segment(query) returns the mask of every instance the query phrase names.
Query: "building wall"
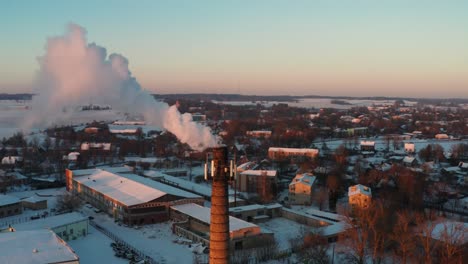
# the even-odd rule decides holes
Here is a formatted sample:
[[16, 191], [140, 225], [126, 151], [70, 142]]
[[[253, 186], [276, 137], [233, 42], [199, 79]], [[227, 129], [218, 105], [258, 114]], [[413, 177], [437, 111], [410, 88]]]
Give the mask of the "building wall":
[[276, 151], [270, 150], [268, 152], [268, 157], [273, 160], [280, 160], [289, 158], [293, 157], [298, 158], [302, 157], [305, 158], [315, 158], [317, 155], [317, 153], [312, 151], [308, 152], [302, 152], [284, 151], [280, 150]]
[[311, 204], [312, 202], [312, 186], [298, 182], [294, 184], [289, 186], [289, 202], [292, 204], [303, 204], [301, 205], [307, 204]]
[[0, 206], [0, 218], [16, 215], [22, 214], [23, 210], [22, 204], [21, 202], [17, 202], [12, 204]]
[[369, 205], [371, 201], [371, 197], [368, 196], [360, 193], [356, 194], [355, 194], [349, 197], [349, 204], [360, 208], [367, 208]]
[[252, 193], [267, 192], [271, 193], [273, 191], [272, 188], [276, 183], [276, 177], [266, 176], [251, 175], [245, 174], [241, 174], [239, 175], [238, 176], [237, 183], [238, 191], [243, 192]]
[[73, 240], [82, 237], [86, 236], [88, 233], [88, 221], [89, 220], [85, 219], [84, 220], [58, 227], [52, 229], [59, 237], [66, 241]]
[[22, 201], [23, 207], [26, 208], [33, 210], [40, 210], [47, 209], [47, 200], [42, 200], [44, 201], [39, 201], [34, 203], [26, 201]]

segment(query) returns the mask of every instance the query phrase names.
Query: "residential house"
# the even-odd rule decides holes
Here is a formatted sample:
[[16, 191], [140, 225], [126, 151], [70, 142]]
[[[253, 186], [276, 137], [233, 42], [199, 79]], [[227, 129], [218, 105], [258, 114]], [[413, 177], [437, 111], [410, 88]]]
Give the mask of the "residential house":
[[289, 185], [289, 192], [288, 199], [290, 204], [294, 204], [309, 205], [312, 203], [313, 189], [314, 183], [317, 178], [310, 173], [304, 173], [302, 174], [297, 174]]
[[372, 197], [371, 189], [369, 187], [359, 184], [358, 185], [350, 186], [348, 189], [348, 193], [349, 203], [354, 209], [354, 207], [361, 208], [368, 208], [370, 204]]
[[277, 180], [278, 176], [276, 170], [246, 170], [237, 175], [236, 183], [236, 187], [238, 191], [257, 195], [262, 201], [266, 202], [271, 201], [275, 198], [277, 189]]

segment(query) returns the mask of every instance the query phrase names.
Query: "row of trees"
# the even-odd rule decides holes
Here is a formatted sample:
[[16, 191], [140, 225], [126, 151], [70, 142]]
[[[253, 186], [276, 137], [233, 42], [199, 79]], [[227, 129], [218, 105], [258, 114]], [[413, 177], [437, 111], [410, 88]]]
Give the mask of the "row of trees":
[[317, 229], [308, 230], [304, 229], [300, 231], [298, 236], [290, 240], [291, 249], [297, 254], [299, 260], [303, 263], [323, 264], [330, 263], [334, 255], [340, 255], [339, 259], [348, 263], [360, 264], [369, 263], [377, 264], [382, 263], [425, 263], [429, 264], [436, 263], [447, 263], [462, 264], [468, 253], [466, 246], [468, 238], [468, 230], [467, 225], [459, 222], [448, 222], [427, 216], [422, 212], [403, 210], [391, 211], [386, 209], [386, 205], [380, 201], [374, 201], [368, 209], [362, 210], [356, 209], [342, 212], [344, 216], [343, 220], [346, 230], [338, 239], [335, 251], [335, 244], [330, 255], [331, 245], [320, 233]]
[[407, 263], [462, 263], [462, 259], [468, 253], [466, 247], [468, 229], [465, 224], [458, 222], [451, 222], [444, 219], [437, 219], [430, 214], [426, 216], [423, 211], [401, 210], [387, 210], [386, 203], [376, 199], [368, 209], [356, 209], [344, 213], [344, 221], [348, 229], [339, 239], [339, 243], [343, 245], [348, 263], [365, 263], [369, 260], [373, 263], [382, 263], [384, 259], [391, 258], [394, 262]]

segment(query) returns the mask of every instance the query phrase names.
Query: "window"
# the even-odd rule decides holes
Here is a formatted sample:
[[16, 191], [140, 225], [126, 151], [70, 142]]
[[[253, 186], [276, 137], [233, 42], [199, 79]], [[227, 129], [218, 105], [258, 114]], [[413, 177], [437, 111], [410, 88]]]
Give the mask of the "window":
[[70, 234], [73, 234], [73, 229], [70, 229]]

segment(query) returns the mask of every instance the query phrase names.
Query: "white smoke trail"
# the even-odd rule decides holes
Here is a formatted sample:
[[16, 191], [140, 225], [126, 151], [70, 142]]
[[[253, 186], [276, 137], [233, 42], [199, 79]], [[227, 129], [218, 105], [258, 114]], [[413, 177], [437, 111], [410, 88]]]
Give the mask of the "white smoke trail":
[[90, 99], [96, 104], [107, 104], [120, 111], [133, 114], [142, 114], [147, 123], [163, 127], [178, 137], [181, 142], [189, 144], [193, 149], [199, 150], [216, 145], [218, 140], [212, 133], [209, 127], [193, 122], [190, 114], [181, 115], [175, 106], [170, 107], [165, 103], [156, 101], [151, 94], [142, 89], [129, 70], [127, 59], [121, 55], [117, 54], [107, 55], [106, 49], [93, 43], [87, 44], [86, 32], [83, 28], [75, 24], [69, 24], [64, 36], [59, 36], [48, 39], [44, 56], [38, 59], [40, 66], [34, 86], [36, 94], [32, 102], [32, 111], [25, 119], [23, 127], [27, 129], [39, 124], [49, 125], [59, 120], [66, 120], [70, 115], [70, 107], [88, 104]]

